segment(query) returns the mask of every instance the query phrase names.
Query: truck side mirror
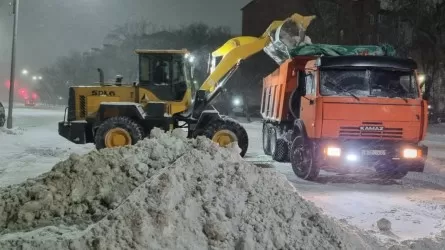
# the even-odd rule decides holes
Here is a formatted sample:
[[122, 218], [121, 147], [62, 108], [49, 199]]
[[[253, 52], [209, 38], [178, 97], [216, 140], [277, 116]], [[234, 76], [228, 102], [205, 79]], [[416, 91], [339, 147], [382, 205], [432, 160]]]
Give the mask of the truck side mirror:
[[423, 77], [422, 81], [419, 85], [421, 91], [422, 97], [422, 99], [428, 101], [429, 97], [429, 93], [430, 89], [429, 89], [431, 82], [430, 84], [424, 76]]

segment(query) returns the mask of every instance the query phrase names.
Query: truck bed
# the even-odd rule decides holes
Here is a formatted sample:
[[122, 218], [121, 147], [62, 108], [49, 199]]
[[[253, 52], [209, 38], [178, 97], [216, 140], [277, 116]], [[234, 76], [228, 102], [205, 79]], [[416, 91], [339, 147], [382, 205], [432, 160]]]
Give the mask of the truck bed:
[[[307, 62], [316, 58], [311, 56], [299, 56], [292, 59], [288, 59], [283, 63], [274, 71], [263, 79], [263, 85], [261, 107], [261, 114], [264, 120], [273, 121], [278, 123], [287, 122], [291, 122], [295, 119], [289, 109], [289, 102], [292, 94], [298, 86], [298, 77], [299, 71], [304, 72]], [[299, 113], [299, 110], [294, 110], [298, 113]], [[299, 106], [295, 108], [299, 109]]]

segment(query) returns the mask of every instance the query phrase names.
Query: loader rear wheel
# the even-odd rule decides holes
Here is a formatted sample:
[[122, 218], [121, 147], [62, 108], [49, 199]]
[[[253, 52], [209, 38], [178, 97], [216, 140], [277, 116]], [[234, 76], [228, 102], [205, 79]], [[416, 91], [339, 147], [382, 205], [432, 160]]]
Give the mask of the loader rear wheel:
[[3, 127], [6, 121], [6, 117], [5, 110], [1, 102], [0, 103], [0, 127]]
[[143, 139], [143, 131], [140, 125], [131, 119], [127, 117], [112, 117], [103, 122], [99, 127], [96, 132], [95, 137], [95, 143], [98, 150], [105, 148], [111, 148], [127, 146], [136, 144], [139, 141]]
[[302, 136], [297, 136], [293, 141], [291, 148], [290, 160], [291, 162], [292, 168], [295, 174], [300, 178], [306, 180], [314, 180], [319, 176], [320, 168], [316, 164], [314, 160], [313, 153], [311, 149], [305, 141]]
[[240, 154], [243, 158], [247, 152], [248, 146], [248, 135], [245, 129], [235, 120], [228, 117], [221, 117], [220, 119], [216, 119], [212, 121], [208, 124], [206, 129], [204, 130], [202, 135], [206, 136], [208, 138], [217, 143], [222, 147], [226, 147], [230, 144], [236, 142], [241, 150]]

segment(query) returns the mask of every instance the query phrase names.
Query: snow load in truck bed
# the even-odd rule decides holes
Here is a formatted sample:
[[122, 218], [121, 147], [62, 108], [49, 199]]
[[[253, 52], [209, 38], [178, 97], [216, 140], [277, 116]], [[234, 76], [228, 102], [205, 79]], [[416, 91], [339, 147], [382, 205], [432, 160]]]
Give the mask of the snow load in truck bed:
[[396, 53], [393, 47], [389, 45], [384, 45], [380, 46], [374, 45], [366, 45], [357, 46], [349, 45], [351, 46], [343, 45], [316, 44], [305, 44], [288, 50], [291, 57], [300, 56], [316, 55], [333, 56], [359, 55], [365, 54], [367, 55], [382, 56], [395, 56]]

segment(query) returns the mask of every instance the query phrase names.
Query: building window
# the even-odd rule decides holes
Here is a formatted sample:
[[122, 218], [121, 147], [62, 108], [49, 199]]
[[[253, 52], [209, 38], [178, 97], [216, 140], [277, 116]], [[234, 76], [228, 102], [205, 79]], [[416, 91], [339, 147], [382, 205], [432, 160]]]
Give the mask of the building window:
[[383, 18], [384, 18], [382, 14], [378, 14], [378, 23], [382, 23], [383, 22]]
[[370, 24], [373, 25], [375, 21], [374, 15], [372, 14], [370, 14]]
[[344, 39], [344, 30], [340, 30], [340, 41], [343, 41]]
[[368, 34], [368, 44], [372, 44], [372, 34]]

